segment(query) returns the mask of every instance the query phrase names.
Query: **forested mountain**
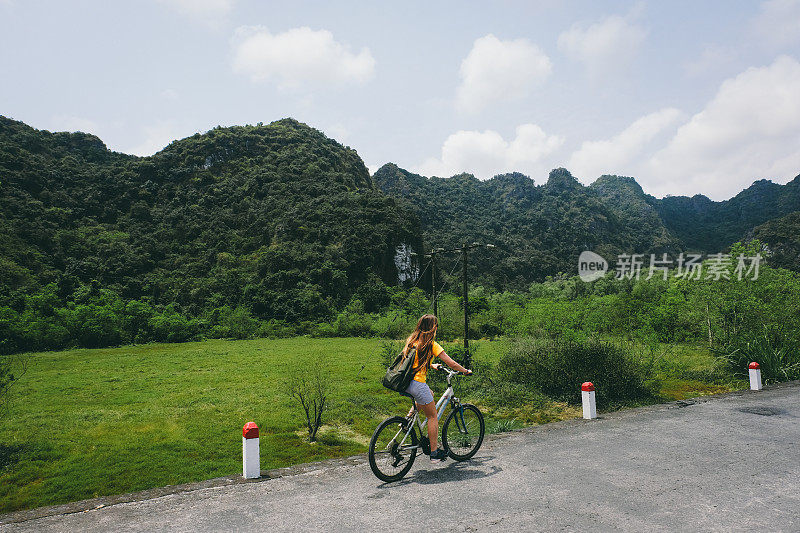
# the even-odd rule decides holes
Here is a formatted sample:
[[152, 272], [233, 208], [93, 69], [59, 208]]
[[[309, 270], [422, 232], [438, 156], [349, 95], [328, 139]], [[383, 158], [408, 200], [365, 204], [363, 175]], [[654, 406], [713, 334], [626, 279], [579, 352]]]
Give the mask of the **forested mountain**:
[[717, 202], [713, 201], [702, 195], [696, 195], [690, 198], [683, 196], [668, 196], [660, 200], [651, 199], [667, 228], [689, 249], [714, 252], [723, 250], [733, 242], [741, 238], [755, 227], [767, 221], [787, 214], [800, 209], [800, 174], [784, 186], [766, 180], [759, 180], [729, 200]]
[[[800, 209], [800, 177], [784, 186], [761, 180], [729, 201], [715, 203], [703, 196], [655, 198], [645, 193], [632, 177], [604, 176], [584, 187], [564, 169], [554, 169], [542, 185], [517, 172], [482, 181], [467, 173], [449, 178], [425, 178], [387, 163], [371, 177], [357, 152], [290, 118], [263, 125], [219, 128], [175, 142], [149, 158], [111, 152], [98, 137], [81, 133], [49, 133], [0, 116], [0, 352], [60, 347], [72, 343], [87, 346], [116, 344], [138, 340], [181, 340], [201, 334], [249, 336], [259, 327], [292, 327], [303, 321], [328, 321], [349, 304], [369, 312], [386, 306], [398, 281], [429, 287], [429, 275], [417, 282], [419, 264], [411, 253], [478, 242], [496, 245], [470, 252], [470, 280], [500, 290], [524, 289], [550, 275], [574, 272], [577, 255], [588, 248], [612, 260], [618, 253], [674, 253], [686, 249], [716, 252], [754, 231], [756, 225]], [[798, 222], [795, 215], [758, 228], [754, 233], [786, 257], [786, 265], [797, 265], [791, 234]], [[442, 257], [440, 281], [457, 279], [456, 256]]]
[[776, 267], [781, 267], [800, 272], [800, 211], [796, 211], [787, 215], [769, 221], [755, 228], [752, 233], [752, 237], [758, 239], [767, 245], [770, 253], [770, 264]]
[[564, 169], [553, 170], [545, 184], [537, 186], [532, 179], [520, 174], [500, 175], [486, 181], [479, 181], [468, 174], [445, 178], [424, 178], [387, 163], [372, 177], [383, 192], [409, 200], [420, 218], [426, 245], [450, 247], [465, 241], [480, 240], [497, 244], [497, 250], [479, 252], [476, 274], [485, 274], [490, 284], [500, 287], [519, 286], [559, 272], [572, 272], [577, 254], [589, 248], [611, 259], [619, 253], [674, 253], [684, 250], [712, 253], [722, 251], [751, 232], [754, 227], [778, 216], [800, 209], [800, 176], [784, 186], [762, 179], [730, 200], [715, 203], [705, 196], [656, 198], [645, 193], [634, 178], [604, 175], [585, 188]]
[[[468, 173], [448, 178], [426, 178], [406, 171], [393, 164], [386, 164], [372, 176], [379, 188], [388, 194], [404, 198], [411, 203], [421, 222], [426, 246], [450, 248], [472, 241], [495, 244], [497, 248], [476, 250], [471, 264], [483, 283], [497, 287], [523, 289], [531, 282], [557, 273], [574, 271], [577, 257], [581, 251], [589, 249], [610, 257], [623, 252], [654, 253], [678, 251], [679, 244], [668, 232], [651, 206], [631, 200], [624, 192], [614, 192], [620, 187], [638, 187], [632, 179], [605, 177], [596, 186], [585, 188], [565, 169], [554, 169], [544, 185], [536, 186], [533, 180], [522, 174], [504, 174], [482, 182]], [[625, 202], [609, 200], [619, 195], [626, 197]]]
[[375, 188], [359, 155], [316, 130], [288, 118], [268, 125], [219, 128], [178, 141], [151, 157], [141, 158], [110, 152], [97, 137], [80, 133], [48, 133], [0, 116], [0, 305], [22, 310], [22, 295], [54, 283], [56, 298], [65, 302], [86, 291], [110, 289], [125, 300], [145, 300], [152, 305], [172, 305], [193, 316], [224, 305], [244, 305], [260, 318], [305, 319], [324, 316], [347, 303], [354, 292], [368, 280], [396, 284], [395, 250], [399, 244], [421, 249], [417, 219]]

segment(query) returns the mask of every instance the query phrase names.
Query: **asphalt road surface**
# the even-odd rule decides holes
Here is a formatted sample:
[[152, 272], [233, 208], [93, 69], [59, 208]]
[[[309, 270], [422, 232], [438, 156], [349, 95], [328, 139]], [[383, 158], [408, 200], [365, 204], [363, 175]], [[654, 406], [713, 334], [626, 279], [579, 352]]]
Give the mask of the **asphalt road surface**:
[[421, 455], [404, 481], [386, 485], [373, 476], [364, 457], [325, 463], [274, 479], [202, 488], [68, 514], [56, 514], [14, 523], [21, 515], [0, 517], [0, 529], [11, 531], [222, 531], [238, 530], [285, 531], [321, 530], [332, 531], [412, 530], [455, 531], [513, 530], [536, 531], [620, 530], [631, 531], [800, 531], [800, 382], [759, 391], [727, 394], [682, 405], [676, 403], [611, 413], [593, 421], [576, 420], [547, 425], [491, 437], [471, 462], [432, 464]]

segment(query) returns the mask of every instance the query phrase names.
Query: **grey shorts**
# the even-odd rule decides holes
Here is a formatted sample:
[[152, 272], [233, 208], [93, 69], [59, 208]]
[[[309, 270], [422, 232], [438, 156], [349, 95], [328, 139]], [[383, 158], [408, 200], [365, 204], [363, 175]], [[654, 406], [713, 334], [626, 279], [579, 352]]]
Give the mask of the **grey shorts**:
[[422, 383], [413, 379], [405, 392], [414, 398], [415, 402], [421, 405], [425, 405], [434, 401], [432, 392], [426, 383]]

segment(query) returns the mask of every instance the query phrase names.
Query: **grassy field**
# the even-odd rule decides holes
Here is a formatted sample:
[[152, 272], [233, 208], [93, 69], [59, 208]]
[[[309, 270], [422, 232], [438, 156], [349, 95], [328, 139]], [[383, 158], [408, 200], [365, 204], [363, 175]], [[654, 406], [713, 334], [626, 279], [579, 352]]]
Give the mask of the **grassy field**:
[[[377, 423], [387, 415], [407, 411], [407, 400], [384, 389], [379, 382], [385, 368], [380, 354], [381, 339], [314, 339], [302, 337], [293, 339], [229, 341], [219, 340], [179, 344], [155, 344], [106, 349], [35, 353], [28, 356], [28, 371], [15, 386], [8, 411], [0, 420], [0, 512], [9, 511], [234, 474], [241, 471], [241, 426], [252, 419], [261, 427], [262, 468], [271, 468], [363, 452]], [[697, 346], [666, 347], [659, 368], [663, 399], [677, 399], [742, 387], [740, 383], [727, 380], [712, 356]], [[301, 408], [287, 396], [286, 382], [293, 372], [321, 365], [330, 379], [330, 407], [316, 444], [307, 442]], [[494, 412], [489, 418], [490, 431], [509, 429], [527, 422], [579, 416], [579, 408], [550, 404], [544, 418], [524, 409]], [[504, 341], [477, 341], [476, 360], [491, 363], [498, 361]]]

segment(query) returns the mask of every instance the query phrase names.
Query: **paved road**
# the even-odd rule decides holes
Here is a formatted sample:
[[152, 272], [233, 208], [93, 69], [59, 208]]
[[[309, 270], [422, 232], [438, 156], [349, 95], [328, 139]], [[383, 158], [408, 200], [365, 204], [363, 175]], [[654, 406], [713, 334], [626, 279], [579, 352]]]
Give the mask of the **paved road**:
[[661, 531], [800, 531], [800, 382], [788, 386], [716, 397], [682, 407], [672, 404], [617, 412], [594, 421], [574, 420], [510, 433], [490, 439], [471, 462], [430, 465], [426, 457], [419, 458], [405, 481], [389, 485], [377, 481], [363, 458], [266, 481], [202, 489], [77, 513], [53, 516], [0, 526], [10, 531], [112, 531], [343, 530], [387, 530], [391, 529], [475, 531], [491, 530], [562, 531], [592, 530]]

